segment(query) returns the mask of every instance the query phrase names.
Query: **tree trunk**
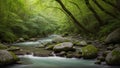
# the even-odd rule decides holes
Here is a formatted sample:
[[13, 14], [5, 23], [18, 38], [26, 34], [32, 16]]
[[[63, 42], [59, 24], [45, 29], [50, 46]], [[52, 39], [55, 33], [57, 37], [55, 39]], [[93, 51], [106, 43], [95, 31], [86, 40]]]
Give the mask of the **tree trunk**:
[[91, 32], [84, 27], [84, 26], [79, 23], [79, 22], [73, 15], [64, 5], [61, 0], [56, 0], [60, 5], [62, 8], [69, 16], [76, 25], [81, 28], [86, 32], [89, 33], [87, 32]]
[[115, 15], [107, 11], [99, 4], [97, 0], [93, 0], [94, 3], [104, 12], [114, 18], [118, 18], [117, 19], [119, 18]]
[[102, 20], [97, 13], [93, 8], [89, 2], [89, 0], [85, 0], [85, 2], [89, 10], [91, 10], [93, 14], [97, 20], [100, 26], [104, 25], [103, 24], [103, 21]]
[[119, 8], [120, 11], [120, 0], [116, 0], [117, 7]]
[[[113, 7], [119, 11], [120, 13], [120, 5], [119, 7], [116, 5], [106, 0], [101, 0], [103, 1], [107, 4], [111, 5]], [[119, 6], [120, 4], [120, 2], [116, 2], [118, 3]], [[119, 1], [120, 1], [120, 0], [117, 0]]]

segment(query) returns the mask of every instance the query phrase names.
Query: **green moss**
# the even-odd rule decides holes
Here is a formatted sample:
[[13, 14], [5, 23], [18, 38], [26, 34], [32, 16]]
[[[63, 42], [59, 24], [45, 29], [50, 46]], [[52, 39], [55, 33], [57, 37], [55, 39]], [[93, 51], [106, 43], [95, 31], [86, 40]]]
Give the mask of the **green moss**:
[[6, 49], [8, 47], [2, 44], [0, 44], [0, 49]]
[[50, 45], [45, 48], [48, 50], [53, 50], [53, 47], [56, 45]]
[[[1, 66], [14, 63], [20, 59], [12, 52], [7, 52], [11, 54], [7, 56], [2, 55], [2, 57], [0, 59], [0, 66]], [[4, 56], [4, 57], [3, 58], [3, 56]], [[11, 57], [11, 58], [10, 59], [10, 57]]]
[[115, 49], [107, 55], [106, 59], [106, 63], [109, 65], [120, 65], [120, 60], [119, 62], [120, 58], [120, 48], [117, 48]]
[[91, 45], [87, 45], [87, 46], [82, 48], [82, 54], [83, 58], [87, 59], [91, 59], [96, 57], [98, 52], [98, 50], [95, 46]]
[[16, 56], [18, 55], [16, 55], [12, 52], [10, 52], [13, 57], [12, 61], [13, 60], [14, 61], [18, 61], [20, 59]]

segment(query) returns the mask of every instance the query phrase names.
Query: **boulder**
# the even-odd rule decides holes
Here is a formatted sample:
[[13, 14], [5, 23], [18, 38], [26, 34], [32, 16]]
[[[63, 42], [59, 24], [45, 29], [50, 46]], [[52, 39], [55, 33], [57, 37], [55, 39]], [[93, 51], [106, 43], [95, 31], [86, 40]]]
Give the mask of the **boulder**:
[[105, 40], [105, 43], [108, 44], [114, 43], [112, 44], [120, 43], [120, 28], [117, 29], [113, 31], [113, 32], [109, 34]]
[[16, 41], [19, 42], [24, 42], [26, 40], [24, 38], [20, 38]]
[[78, 41], [74, 42], [74, 45], [79, 46], [86, 46], [87, 44], [87, 42], [83, 40], [82, 41]]
[[0, 66], [3, 65], [10, 64], [14, 63], [19, 60], [17, 56], [13, 53], [5, 50], [0, 50]]
[[64, 43], [60, 43], [54, 46], [53, 50], [56, 52], [65, 51], [69, 51], [74, 50], [73, 45], [71, 42], [62, 42]]
[[55, 43], [59, 43], [66, 42], [70, 41], [70, 39], [60, 36], [56, 36], [55, 39], [54, 37], [52, 41]]
[[53, 47], [56, 45], [49, 45], [44, 48], [47, 50], [53, 50]]
[[21, 49], [19, 47], [12, 46], [6, 50], [10, 51], [19, 51]]
[[64, 51], [59, 52], [61, 53], [56, 53], [56, 56], [64, 57], [66, 54], [66, 52]]
[[107, 64], [110, 65], [120, 65], [120, 48], [117, 48], [111, 51], [111, 52], [107, 54], [106, 59], [105, 59]]
[[82, 48], [82, 57], [85, 59], [92, 59], [97, 57], [98, 50], [95, 46], [91, 45], [88, 45]]

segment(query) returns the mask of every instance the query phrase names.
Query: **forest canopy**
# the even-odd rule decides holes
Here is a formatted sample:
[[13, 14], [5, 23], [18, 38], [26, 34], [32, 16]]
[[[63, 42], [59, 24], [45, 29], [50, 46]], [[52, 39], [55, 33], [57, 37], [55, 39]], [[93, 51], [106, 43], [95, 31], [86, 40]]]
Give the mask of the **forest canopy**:
[[87, 35], [91, 34], [101, 38], [101, 37], [105, 36], [112, 31], [117, 28], [120, 27], [120, 4], [119, 6], [120, 0], [0, 0], [0, 42], [13, 42], [17, 40], [17, 39], [21, 37], [27, 39], [31, 37], [40, 37], [45, 36], [49, 34], [58, 33], [63, 34], [67, 32], [70, 34], [73, 33], [78, 33], [82, 34]]

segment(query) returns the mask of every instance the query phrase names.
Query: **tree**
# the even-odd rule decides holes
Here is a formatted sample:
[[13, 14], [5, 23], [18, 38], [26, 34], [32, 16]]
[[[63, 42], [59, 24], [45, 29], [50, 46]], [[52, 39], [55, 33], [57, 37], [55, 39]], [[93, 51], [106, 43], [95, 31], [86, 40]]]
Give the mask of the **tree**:
[[81, 28], [86, 32], [87, 32], [87, 33], [91, 31], [88, 30], [82, 25], [80, 23], [73, 15], [64, 5], [61, 0], [56, 0], [60, 5], [62, 8], [69, 16], [76, 25]]
[[93, 14], [97, 20], [100, 26], [104, 25], [103, 24], [103, 21], [102, 20], [94, 9], [89, 2], [89, 0], [85, 0], [85, 2], [89, 10], [92, 11]]
[[117, 16], [111, 13], [106, 10], [99, 4], [97, 0], [93, 0], [94, 3], [104, 12], [114, 18], [119, 18]]

